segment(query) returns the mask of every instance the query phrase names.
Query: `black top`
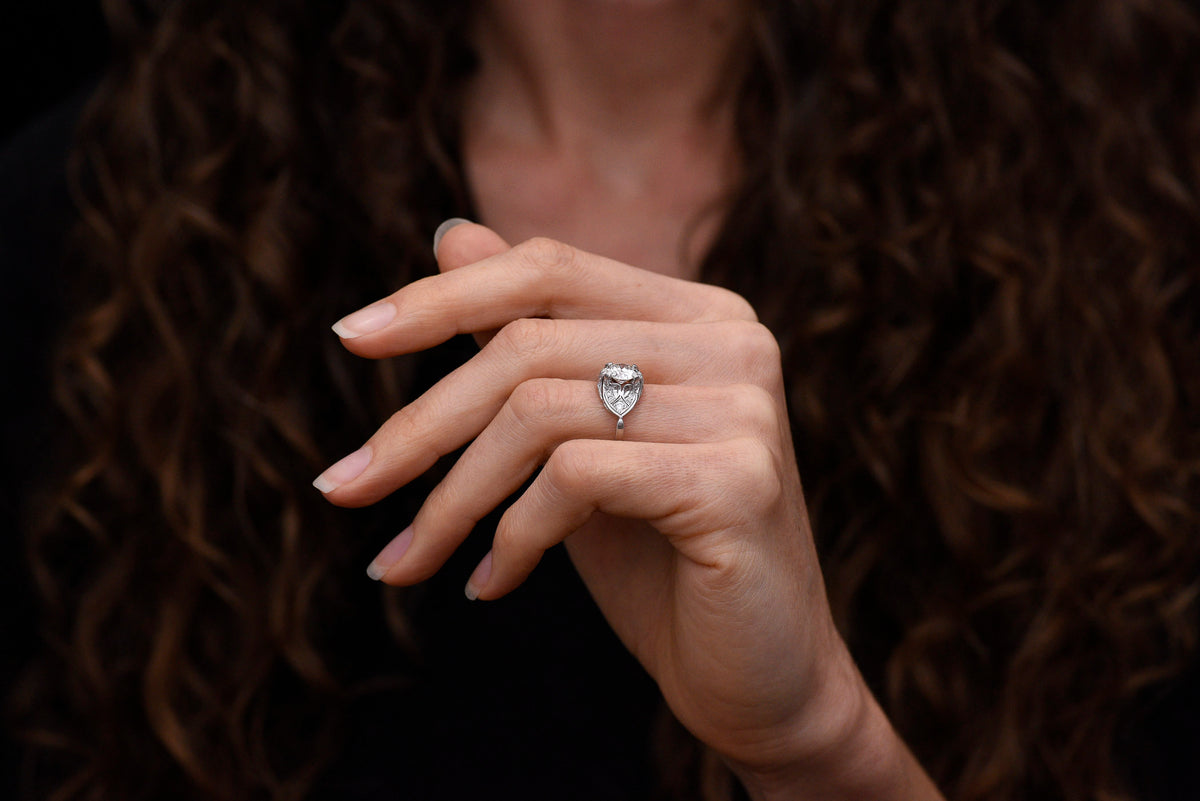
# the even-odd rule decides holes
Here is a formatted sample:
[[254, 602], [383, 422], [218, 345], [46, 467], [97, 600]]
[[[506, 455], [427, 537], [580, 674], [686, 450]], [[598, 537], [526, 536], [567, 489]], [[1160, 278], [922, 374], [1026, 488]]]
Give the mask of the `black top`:
[[[552, 550], [524, 586], [502, 601], [472, 604], [462, 596], [462, 582], [488, 546], [477, 538], [465, 544], [441, 573], [422, 587], [411, 610], [422, 644], [422, 667], [413, 687], [373, 696], [350, 711], [349, 739], [342, 756], [319, 786], [315, 796], [364, 801], [402, 797], [420, 799], [646, 799], [652, 794], [650, 731], [662, 705], [655, 685], [610, 631], [560, 548]], [[0, 687], [6, 687], [34, 640], [28, 586], [14, 523], [37, 473], [38, 445], [47, 438], [48, 403], [47, 346], [61, 319], [62, 276], [58, 268], [64, 234], [75, 218], [63, 174], [72, 129], [86, 95], [82, 92], [10, 141], [0, 152], [0, 265], [4, 281], [0, 301], [0, 366], [8, 409], [1, 422], [2, 448], [0, 589], [3, 617]], [[1146, 699], [1142, 713], [1120, 743], [1145, 800], [1200, 799], [1200, 673], [1193, 670], [1183, 681]], [[0, 796], [7, 797], [18, 768], [15, 748], [5, 748]]]

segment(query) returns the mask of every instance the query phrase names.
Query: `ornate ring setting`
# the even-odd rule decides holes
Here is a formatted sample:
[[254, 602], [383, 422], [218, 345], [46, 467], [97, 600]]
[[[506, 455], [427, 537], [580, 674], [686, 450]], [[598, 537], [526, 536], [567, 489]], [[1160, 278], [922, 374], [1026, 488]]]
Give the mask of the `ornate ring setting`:
[[637, 365], [628, 365], [609, 362], [601, 371], [597, 383], [598, 392], [606, 409], [617, 416], [616, 433], [615, 437], [618, 441], [623, 438], [624, 428], [624, 418], [632, 409], [640, 398], [644, 385], [643, 376]]

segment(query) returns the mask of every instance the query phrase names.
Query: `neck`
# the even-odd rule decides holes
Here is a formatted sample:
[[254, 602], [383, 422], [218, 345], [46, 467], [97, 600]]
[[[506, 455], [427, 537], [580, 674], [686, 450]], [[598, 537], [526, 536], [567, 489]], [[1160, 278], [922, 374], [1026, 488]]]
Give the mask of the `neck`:
[[673, 132], [730, 126], [746, 41], [745, 10], [737, 0], [490, 0], [481, 6], [472, 33], [481, 58], [481, 69], [468, 98], [469, 120], [484, 123], [489, 130], [507, 138], [553, 149], [624, 150], [641, 142], [661, 141]]

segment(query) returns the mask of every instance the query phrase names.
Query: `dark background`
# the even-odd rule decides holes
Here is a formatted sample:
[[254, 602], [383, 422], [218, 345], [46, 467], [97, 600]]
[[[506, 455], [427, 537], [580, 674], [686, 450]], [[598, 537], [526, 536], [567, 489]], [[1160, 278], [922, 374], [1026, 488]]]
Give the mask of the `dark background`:
[[[14, 527], [31, 471], [27, 463], [37, 451], [37, 408], [48, 403], [41, 360], [45, 352], [44, 340], [56, 285], [36, 257], [59, 232], [48, 220], [64, 216], [66, 192], [62, 171], [78, 101], [103, 74], [108, 59], [108, 38], [98, 0], [0, 0], [0, 133], [0, 317], [0, 338], [6, 343], [0, 353], [0, 384], [8, 397], [0, 399], [0, 557], [0, 695], [6, 696], [34, 638], [33, 617], [27, 605], [30, 590], [20, 545]], [[0, 798], [16, 798], [20, 772], [17, 749], [11, 747], [6, 719], [0, 731]], [[40, 216], [47, 197], [57, 200], [58, 217]], [[63, 122], [58, 124], [51, 115], [57, 109]]]
[[108, 40], [98, 0], [9, 0], [0, 16], [0, 98], [6, 110], [0, 116], [0, 144], [102, 74], [107, 60]]

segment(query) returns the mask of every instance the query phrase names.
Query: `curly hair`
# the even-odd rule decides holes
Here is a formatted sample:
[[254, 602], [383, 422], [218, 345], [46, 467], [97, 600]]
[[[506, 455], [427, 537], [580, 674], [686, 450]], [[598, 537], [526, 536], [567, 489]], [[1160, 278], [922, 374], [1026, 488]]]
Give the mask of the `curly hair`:
[[[755, 3], [755, 45], [738, 112], [745, 169], [701, 274], [750, 298], [782, 345], [797, 452], [837, 622], [897, 729], [952, 799], [1125, 799], [1131, 790], [1115, 751], [1146, 693], [1196, 659], [1200, 620], [1200, 95], [1194, 54], [1200, 51], [1200, 14], [1180, 0], [856, 0]], [[448, 353], [379, 364], [348, 363], [323, 329], [329, 320], [435, 268], [426, 241], [439, 220], [471, 209], [458, 158], [457, 95], [474, 64], [463, 35], [469, 4], [375, 0], [324, 4], [106, 1], [118, 61], [85, 116], [76, 148], [78, 298], [56, 362], [55, 397], [73, 436], [28, 537], [47, 647], [13, 697], [39, 776], [57, 800], [148, 797], [301, 799], [333, 756], [339, 709], [365, 675], [329, 620], [340, 608], [372, 602], [331, 579], [359, 553], [331, 532], [347, 524], [306, 486], [330, 457], [447, 368]], [[404, 650], [404, 615], [391, 594], [382, 611]]]

